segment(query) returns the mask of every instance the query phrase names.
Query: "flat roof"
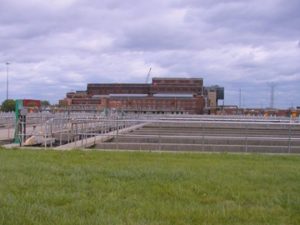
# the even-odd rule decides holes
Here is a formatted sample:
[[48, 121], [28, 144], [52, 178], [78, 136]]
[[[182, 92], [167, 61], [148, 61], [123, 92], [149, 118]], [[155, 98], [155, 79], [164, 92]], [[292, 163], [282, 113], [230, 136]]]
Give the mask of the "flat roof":
[[136, 83], [89, 83], [88, 86], [103, 86], [103, 87], [107, 86], [111, 87], [109, 86], [140, 86], [147, 87], [151, 85], [152, 84]]
[[107, 96], [112, 97], [146, 97], [149, 95], [147, 94], [110, 94]]
[[160, 77], [153, 77], [152, 80], [203, 80], [203, 78], [189, 78], [175, 77], [166, 77], [168, 78]]
[[193, 97], [193, 94], [175, 93], [177, 94], [167, 93], [163, 93], [165, 94], [155, 94], [152, 96], [157, 97], [177, 97], [182, 98], [182, 97], [184, 98], [189, 97]]

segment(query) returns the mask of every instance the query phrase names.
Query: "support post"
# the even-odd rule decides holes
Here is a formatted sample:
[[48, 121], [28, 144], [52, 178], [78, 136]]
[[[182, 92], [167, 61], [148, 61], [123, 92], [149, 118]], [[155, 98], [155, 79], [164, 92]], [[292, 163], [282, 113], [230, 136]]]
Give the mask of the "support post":
[[248, 152], [248, 126], [246, 123], [245, 128], [245, 152]]
[[288, 136], [289, 134], [288, 139], [288, 153], [292, 152], [291, 151], [291, 126], [293, 125], [289, 124], [288, 127]]

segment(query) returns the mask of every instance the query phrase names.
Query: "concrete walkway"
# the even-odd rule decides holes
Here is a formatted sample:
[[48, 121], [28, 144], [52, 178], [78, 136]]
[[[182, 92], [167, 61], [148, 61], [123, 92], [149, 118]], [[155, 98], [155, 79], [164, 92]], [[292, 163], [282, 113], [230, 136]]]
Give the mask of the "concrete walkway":
[[70, 150], [78, 148], [88, 148], [93, 146], [97, 143], [100, 143], [105, 142], [111, 139], [120, 134], [120, 135], [123, 134], [139, 129], [146, 125], [148, 123], [141, 123], [143, 124], [136, 125], [126, 128], [121, 129], [117, 131], [117, 130], [104, 134], [103, 134], [93, 137], [81, 140], [80, 140], [70, 143], [54, 148], [56, 150]]
[[10, 140], [14, 138], [14, 133], [15, 129], [13, 128], [1, 128], [0, 131], [0, 141]]

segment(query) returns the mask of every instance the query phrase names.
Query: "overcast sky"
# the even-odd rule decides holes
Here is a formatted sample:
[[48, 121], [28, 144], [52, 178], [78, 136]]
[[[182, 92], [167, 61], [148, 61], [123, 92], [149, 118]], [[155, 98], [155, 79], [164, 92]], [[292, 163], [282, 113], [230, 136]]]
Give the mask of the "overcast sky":
[[268, 107], [270, 103], [270, 84], [275, 83], [275, 106], [283, 108], [300, 105], [300, 0], [154, 0], [148, 1], [116, 0], [0, 0], [0, 102], [6, 98], [6, 62], [10, 62], [9, 69], [9, 98], [25, 98], [46, 99], [53, 103], [64, 97], [66, 92], [77, 90], [86, 90], [86, 83], [117, 82], [145, 82], [149, 68], [152, 67], [151, 77], [202, 77], [206, 86], [217, 84], [225, 87], [225, 104], [239, 104], [239, 89], [241, 89], [243, 106], [252, 107]]

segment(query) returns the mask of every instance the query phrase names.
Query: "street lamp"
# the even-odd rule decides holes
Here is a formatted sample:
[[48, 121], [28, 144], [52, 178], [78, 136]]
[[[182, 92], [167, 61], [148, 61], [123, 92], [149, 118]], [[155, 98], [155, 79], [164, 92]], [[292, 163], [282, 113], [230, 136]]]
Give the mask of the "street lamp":
[[6, 100], [8, 100], [8, 99], [9, 95], [8, 97], [9, 91], [8, 92], [9, 81], [8, 77], [9, 67], [10, 63], [8, 62], [6, 62], [6, 76], [7, 74], [6, 79], [7, 77], [6, 82]]

